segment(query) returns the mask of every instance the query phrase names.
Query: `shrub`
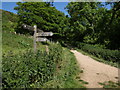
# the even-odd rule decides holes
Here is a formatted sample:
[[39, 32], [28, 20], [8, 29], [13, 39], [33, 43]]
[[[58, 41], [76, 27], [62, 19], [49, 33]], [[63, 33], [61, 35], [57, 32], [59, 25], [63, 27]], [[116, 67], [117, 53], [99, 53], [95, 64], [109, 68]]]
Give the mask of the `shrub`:
[[2, 67], [3, 74], [2, 81], [2, 85], [5, 89], [6, 87], [11, 88], [21, 88], [40, 87], [46, 82], [53, 79], [54, 74], [56, 70], [57, 63], [61, 61], [62, 61], [62, 56], [61, 58], [62, 52], [62, 47], [59, 45], [53, 44], [53, 47], [51, 44], [49, 48], [50, 50], [49, 55], [47, 52], [38, 50], [36, 54], [35, 54], [30, 50], [26, 51], [26, 53], [17, 55], [15, 55], [10, 52], [6, 55], [3, 55], [3, 63], [2, 61], [3, 69]]
[[99, 58], [102, 58], [106, 60], [115, 62], [119, 62], [120, 58], [120, 51], [116, 50], [113, 50], [105, 49], [92, 45], [83, 43], [79, 43], [77, 46], [78, 48], [84, 50], [82, 51], [88, 52], [88, 53], [93, 55]]

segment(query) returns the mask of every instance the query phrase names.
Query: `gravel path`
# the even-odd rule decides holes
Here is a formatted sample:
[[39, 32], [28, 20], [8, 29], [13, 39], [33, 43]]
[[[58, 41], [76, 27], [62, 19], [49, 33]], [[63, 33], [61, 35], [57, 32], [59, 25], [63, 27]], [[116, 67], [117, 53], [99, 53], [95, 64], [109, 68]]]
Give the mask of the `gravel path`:
[[82, 81], [83, 80], [87, 82], [89, 83], [85, 86], [88, 88], [100, 88], [103, 87], [99, 84], [97, 83], [99, 82], [112, 81], [116, 81], [114, 82], [118, 81], [118, 68], [113, 67], [109, 65], [107, 65], [105, 64], [92, 59], [92, 58], [89, 57], [84, 55], [79, 52], [75, 50], [71, 50], [71, 52], [73, 52], [80, 66], [80, 70], [81, 69], [83, 70], [83, 74], [80, 75]]

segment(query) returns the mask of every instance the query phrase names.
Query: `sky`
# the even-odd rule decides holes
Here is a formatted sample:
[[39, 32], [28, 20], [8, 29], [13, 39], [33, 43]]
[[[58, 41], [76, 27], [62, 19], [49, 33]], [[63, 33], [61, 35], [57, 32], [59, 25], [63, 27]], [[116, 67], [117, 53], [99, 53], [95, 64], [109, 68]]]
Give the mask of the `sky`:
[[[14, 8], [16, 5], [17, 7], [16, 2], [2, 2], [2, 9], [0, 6], [0, 10], [1, 9], [15, 13], [17, 13], [16, 9], [15, 11]], [[61, 12], [65, 13], [65, 15], [68, 15], [68, 12], [64, 9], [69, 2], [54, 2], [54, 5], [56, 8], [57, 9], [60, 11], [63, 11]], [[105, 7], [109, 9], [110, 9], [110, 6]]]
[[[17, 7], [16, 2], [2, 2], [2, 8], [0, 8], [1, 9], [15, 13], [17, 13], [16, 9], [15, 11], [14, 8], [16, 5]], [[54, 2], [54, 5], [56, 8], [57, 9], [60, 11], [64, 12], [66, 14], [64, 15], [68, 15], [67, 11], [63, 8], [69, 3], [67, 2]]]

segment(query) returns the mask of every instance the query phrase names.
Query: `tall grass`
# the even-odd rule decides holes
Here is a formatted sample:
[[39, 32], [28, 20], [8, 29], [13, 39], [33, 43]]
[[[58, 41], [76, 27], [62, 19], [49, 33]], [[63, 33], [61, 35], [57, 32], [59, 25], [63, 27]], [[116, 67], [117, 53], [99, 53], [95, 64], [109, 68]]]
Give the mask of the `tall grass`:
[[[2, 34], [2, 52], [5, 53], [12, 51], [14, 53], [19, 53], [20, 51], [23, 52], [28, 49], [33, 49], [33, 40], [32, 36], [26, 35], [28, 36], [23, 35], [19, 35], [17, 34], [11, 33], [8, 31], [3, 31]], [[45, 49], [45, 45], [42, 45], [39, 41], [37, 44], [37, 48], [39, 48], [43, 50]]]

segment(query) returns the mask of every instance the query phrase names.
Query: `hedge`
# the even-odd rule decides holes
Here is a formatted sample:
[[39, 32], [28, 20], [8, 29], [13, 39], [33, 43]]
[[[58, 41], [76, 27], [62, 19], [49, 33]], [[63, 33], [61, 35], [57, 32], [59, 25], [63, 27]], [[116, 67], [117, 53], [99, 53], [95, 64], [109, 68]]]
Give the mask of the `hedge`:
[[91, 54], [99, 58], [102, 58], [109, 61], [118, 62], [120, 61], [120, 51], [118, 50], [102, 49], [104, 48], [97, 47], [94, 45], [87, 44], [83, 43], [79, 43], [79, 45], [77, 42], [77, 47], [82, 50], [89, 53], [90, 54]]

